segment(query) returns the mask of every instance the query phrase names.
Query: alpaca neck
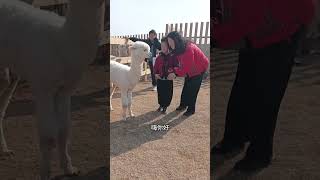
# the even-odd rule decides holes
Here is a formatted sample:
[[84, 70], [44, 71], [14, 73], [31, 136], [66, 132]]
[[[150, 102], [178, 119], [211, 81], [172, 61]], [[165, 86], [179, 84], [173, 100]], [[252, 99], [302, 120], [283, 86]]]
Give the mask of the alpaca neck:
[[131, 67], [129, 73], [130, 78], [131, 77], [135, 77], [136, 78], [132, 78], [135, 79], [135, 81], [139, 80], [141, 73], [141, 64], [135, 63], [134, 62], [136, 61], [132, 61], [133, 63], [132, 62]]
[[64, 28], [65, 33], [68, 45], [75, 48], [75, 54], [78, 54], [79, 62], [82, 59], [89, 61], [95, 56], [97, 50], [101, 29], [102, 24], [101, 23], [103, 8], [98, 2], [100, 0], [69, 0], [69, 7]]

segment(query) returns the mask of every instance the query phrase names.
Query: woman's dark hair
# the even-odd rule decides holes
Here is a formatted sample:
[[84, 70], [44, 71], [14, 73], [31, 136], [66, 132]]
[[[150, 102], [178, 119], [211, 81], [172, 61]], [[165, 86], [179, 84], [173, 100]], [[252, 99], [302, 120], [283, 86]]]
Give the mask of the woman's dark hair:
[[182, 37], [180, 33], [176, 31], [174, 31], [170, 32], [167, 36], [167, 38], [171, 38], [174, 42], [175, 44], [175, 48], [172, 52], [177, 55], [180, 54], [184, 53], [185, 50], [187, 46], [190, 42], [190, 41], [183, 37]]

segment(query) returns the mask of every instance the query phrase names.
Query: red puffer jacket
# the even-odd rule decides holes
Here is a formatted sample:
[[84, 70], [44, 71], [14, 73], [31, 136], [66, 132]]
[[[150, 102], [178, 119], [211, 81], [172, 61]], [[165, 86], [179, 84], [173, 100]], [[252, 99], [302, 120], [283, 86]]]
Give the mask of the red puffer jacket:
[[185, 52], [183, 54], [177, 55], [177, 58], [179, 63], [179, 67], [175, 68], [175, 73], [179, 76], [186, 76], [193, 77], [201, 74], [205, 72], [208, 68], [209, 64], [209, 60], [201, 50], [201, 49], [196, 46], [195, 44], [191, 43], [189, 43], [186, 48]]
[[212, 32], [213, 37], [217, 44], [217, 47], [226, 48], [246, 37], [247, 37], [254, 48], [261, 48], [271, 44], [279, 42], [283, 40], [289, 40], [292, 35], [296, 32], [301, 25], [306, 25], [310, 24], [314, 15], [314, 5], [312, 0], [238, 0], [222, 0], [225, 5], [233, 6], [229, 10], [231, 13], [231, 17], [223, 23], [213, 25]]
[[170, 73], [174, 73], [174, 68], [178, 66], [178, 62], [175, 56], [171, 54], [166, 55], [161, 53], [159, 56], [157, 56], [154, 67], [154, 74], [159, 74], [161, 78], [167, 78], [168, 74]]

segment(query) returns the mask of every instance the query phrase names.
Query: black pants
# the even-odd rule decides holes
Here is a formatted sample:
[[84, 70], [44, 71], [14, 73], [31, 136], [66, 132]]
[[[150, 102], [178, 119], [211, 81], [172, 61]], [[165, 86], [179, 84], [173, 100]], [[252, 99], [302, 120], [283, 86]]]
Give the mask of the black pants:
[[152, 84], [154, 86], [158, 85], [157, 84], [157, 81], [156, 81], [154, 73], [153, 63], [150, 59], [148, 62], [148, 64], [151, 72]]
[[203, 74], [196, 76], [190, 78], [188, 77], [185, 78], [184, 84], [181, 96], [180, 106], [184, 106], [184, 107], [188, 106], [188, 111], [195, 111], [195, 107], [198, 94], [198, 93], [200, 89], [203, 77]]
[[239, 63], [235, 81], [233, 85], [228, 104], [227, 111], [224, 137], [224, 141], [228, 144], [232, 145], [241, 144], [247, 142], [251, 142], [247, 152], [247, 156], [263, 160], [271, 160], [273, 152], [273, 139], [279, 110], [282, 99], [285, 93], [291, 72], [295, 55], [296, 45], [296, 41], [289, 42], [285, 41], [260, 49], [246, 49], [240, 50], [239, 59]]
[[307, 55], [309, 50], [306, 43], [308, 30], [307, 28], [308, 27], [302, 26], [299, 32], [297, 32], [295, 36], [296, 36], [295, 38], [297, 42], [297, 43], [294, 44], [296, 49], [296, 55], [298, 56], [302, 56]]
[[158, 98], [158, 102], [161, 107], [167, 107], [171, 104], [173, 93], [173, 81], [171, 80], [157, 80], [157, 86]]

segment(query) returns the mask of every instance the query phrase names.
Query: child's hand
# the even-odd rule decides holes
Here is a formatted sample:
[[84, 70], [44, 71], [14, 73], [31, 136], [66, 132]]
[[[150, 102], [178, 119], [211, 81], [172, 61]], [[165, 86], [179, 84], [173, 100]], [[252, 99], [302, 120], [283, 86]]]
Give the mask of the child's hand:
[[155, 74], [155, 78], [156, 80], [161, 79], [161, 78], [159, 74]]
[[170, 80], [171, 80], [175, 79], [176, 75], [173, 73], [171, 73], [169, 74], [167, 79]]

